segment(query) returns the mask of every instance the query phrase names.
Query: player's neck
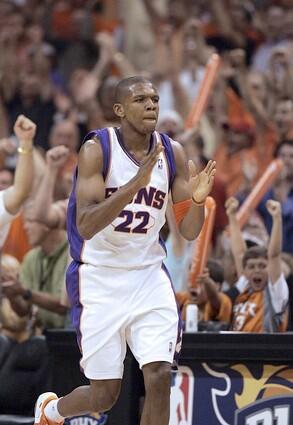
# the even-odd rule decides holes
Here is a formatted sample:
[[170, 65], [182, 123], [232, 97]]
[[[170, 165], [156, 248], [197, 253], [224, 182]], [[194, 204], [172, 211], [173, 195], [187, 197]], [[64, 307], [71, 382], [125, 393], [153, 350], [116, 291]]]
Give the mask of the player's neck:
[[132, 128], [129, 126], [125, 126], [121, 125], [118, 129], [120, 135], [123, 143], [127, 150], [132, 151], [138, 152], [141, 151], [146, 151], [149, 149], [151, 137], [151, 133], [149, 134], [143, 134], [139, 133], [136, 129]]

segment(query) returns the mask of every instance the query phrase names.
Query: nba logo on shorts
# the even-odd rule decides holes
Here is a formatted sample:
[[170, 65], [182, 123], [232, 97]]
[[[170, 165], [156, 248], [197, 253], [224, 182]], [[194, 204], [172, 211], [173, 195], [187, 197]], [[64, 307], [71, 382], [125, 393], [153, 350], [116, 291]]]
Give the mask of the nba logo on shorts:
[[171, 394], [170, 413], [170, 420], [169, 425], [192, 425], [193, 407], [194, 379], [193, 373], [191, 369], [185, 366], [179, 366], [178, 371], [172, 374]]
[[160, 157], [158, 160], [158, 168], [161, 169], [163, 168], [163, 161]]

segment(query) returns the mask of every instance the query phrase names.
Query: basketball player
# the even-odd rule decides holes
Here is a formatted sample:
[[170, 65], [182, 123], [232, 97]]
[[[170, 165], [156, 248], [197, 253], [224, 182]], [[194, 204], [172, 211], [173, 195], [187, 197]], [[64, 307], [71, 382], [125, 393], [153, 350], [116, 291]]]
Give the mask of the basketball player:
[[171, 366], [180, 338], [180, 324], [174, 295], [168, 275], [163, 263], [165, 252], [159, 233], [164, 223], [168, 195], [171, 191], [181, 234], [188, 240], [196, 238], [203, 224], [205, 200], [212, 187], [215, 173], [215, 163], [211, 160], [202, 173], [196, 174], [194, 164], [190, 163], [188, 172], [182, 148], [166, 136], [155, 131], [159, 107], [159, 97], [156, 89], [151, 82], [141, 77], [130, 77], [117, 84], [114, 110], [121, 121], [121, 127], [101, 129], [89, 133], [80, 151], [75, 181], [68, 209], [68, 234], [73, 261], [67, 270], [67, 287], [72, 307], [72, 316], [82, 354], [81, 365], [86, 377], [90, 380], [90, 386], [79, 387], [68, 395], [58, 399], [54, 393], [43, 393], [36, 402], [35, 424], [43, 425], [63, 422], [64, 418], [94, 411], [105, 412], [113, 406], [119, 394], [127, 343], [143, 371], [146, 397], [140, 425], [168, 425], [169, 417]]

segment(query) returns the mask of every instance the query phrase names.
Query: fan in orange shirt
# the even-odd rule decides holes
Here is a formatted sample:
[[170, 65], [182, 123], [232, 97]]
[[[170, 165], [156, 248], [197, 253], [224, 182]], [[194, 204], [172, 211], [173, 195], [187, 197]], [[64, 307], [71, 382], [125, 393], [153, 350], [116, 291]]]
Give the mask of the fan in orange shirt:
[[[281, 206], [277, 201], [269, 200], [267, 203], [267, 210], [272, 215], [273, 225], [268, 248], [257, 246], [252, 247], [246, 250], [242, 259], [243, 275], [247, 281], [247, 285], [243, 292], [237, 296], [234, 302], [224, 293], [218, 295], [218, 300], [219, 304], [217, 309], [208, 302], [207, 309], [207, 319], [212, 320], [223, 320], [223, 315], [230, 315], [231, 323], [230, 331], [253, 332], [257, 333], [264, 332], [277, 332], [285, 331], [287, 322], [287, 307], [289, 294], [288, 287], [281, 269], [282, 223]], [[237, 212], [235, 209], [229, 217]]]

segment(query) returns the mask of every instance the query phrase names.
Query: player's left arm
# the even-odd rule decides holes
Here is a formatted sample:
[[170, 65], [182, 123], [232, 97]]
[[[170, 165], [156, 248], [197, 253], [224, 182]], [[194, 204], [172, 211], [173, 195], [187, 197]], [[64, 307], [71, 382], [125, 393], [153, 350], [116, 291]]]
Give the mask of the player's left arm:
[[216, 169], [215, 168], [215, 161], [209, 161], [204, 170], [197, 174], [195, 165], [192, 160], [187, 162], [183, 149], [180, 144], [176, 142], [172, 142], [172, 146], [175, 158], [176, 168], [176, 174], [172, 188], [172, 197], [174, 205], [183, 201], [191, 200], [191, 206], [179, 224], [179, 230], [182, 236], [188, 240], [194, 240], [200, 233], [204, 220], [204, 203], [212, 188]]

